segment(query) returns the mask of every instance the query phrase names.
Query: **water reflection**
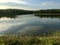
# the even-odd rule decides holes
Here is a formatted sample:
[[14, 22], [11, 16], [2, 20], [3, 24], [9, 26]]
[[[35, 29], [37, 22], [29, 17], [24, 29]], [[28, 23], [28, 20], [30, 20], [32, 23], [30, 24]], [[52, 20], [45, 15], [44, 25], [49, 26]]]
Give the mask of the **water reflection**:
[[[52, 32], [59, 31], [60, 29], [60, 19], [58, 18], [45, 18], [47, 17], [42, 18], [32, 15], [25, 15], [21, 16], [17, 16], [17, 18], [13, 19], [14, 20], [10, 19], [6, 21], [7, 20], [0, 21], [0, 26], [1, 24], [0, 28], [0, 32], [3, 34], [15, 34], [19, 33], [25, 35], [29, 34], [38, 35], [43, 33]], [[3, 26], [3, 24], [4, 24], [4, 25]]]

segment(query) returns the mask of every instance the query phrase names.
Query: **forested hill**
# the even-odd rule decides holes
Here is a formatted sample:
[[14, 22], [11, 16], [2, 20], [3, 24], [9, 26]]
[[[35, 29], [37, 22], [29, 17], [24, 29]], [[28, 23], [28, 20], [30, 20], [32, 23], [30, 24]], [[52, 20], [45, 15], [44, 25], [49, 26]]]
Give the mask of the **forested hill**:
[[44, 10], [39, 10], [35, 12], [37, 13], [59, 13], [60, 15], [60, 9], [46, 9]]
[[35, 14], [37, 17], [38, 13], [39, 15], [43, 14], [41, 15], [45, 14], [49, 14], [47, 15], [51, 14], [55, 14], [56, 13], [60, 15], [60, 9], [48, 9], [44, 10], [32, 11], [19, 9], [0, 9], [0, 17], [9, 17], [13, 18], [17, 16], [15, 15], [20, 15], [31, 14]]
[[20, 15], [29, 14], [33, 14], [33, 11], [26, 10], [18, 9], [0, 9], [0, 17], [12, 17], [10, 18], [17, 16], [15, 15]]
[[37, 16], [42, 17], [40, 16], [52, 17], [60, 16], [60, 9], [44, 9], [46, 10], [41, 10], [35, 11], [35, 16]]

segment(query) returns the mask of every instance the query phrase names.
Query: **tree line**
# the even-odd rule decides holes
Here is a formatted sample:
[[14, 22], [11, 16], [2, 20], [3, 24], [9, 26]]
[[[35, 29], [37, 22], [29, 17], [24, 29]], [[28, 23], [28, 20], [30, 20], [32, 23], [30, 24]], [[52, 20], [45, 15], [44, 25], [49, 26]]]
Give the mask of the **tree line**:
[[44, 10], [39, 10], [35, 12], [39, 13], [60, 13], [60, 9], [48, 9]]
[[44, 13], [42, 14], [47, 13], [52, 13], [50, 14], [55, 13], [56, 13], [60, 14], [60, 9], [48, 9], [44, 10], [32, 11], [28, 10], [16, 9], [0, 9], [0, 17], [9, 17], [13, 18], [17, 16], [15, 15], [19, 15], [32, 14], [39, 14]]
[[19, 9], [1, 9], [0, 12], [0, 17], [15, 17], [17, 15], [21, 15], [28, 14], [32, 14], [34, 12], [32, 11], [25, 10]]

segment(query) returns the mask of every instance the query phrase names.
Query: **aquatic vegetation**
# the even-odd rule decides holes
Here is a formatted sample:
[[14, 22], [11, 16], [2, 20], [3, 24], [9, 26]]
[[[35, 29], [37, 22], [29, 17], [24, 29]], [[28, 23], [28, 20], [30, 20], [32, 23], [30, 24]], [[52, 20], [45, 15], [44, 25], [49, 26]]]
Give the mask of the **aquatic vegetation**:
[[[48, 36], [22, 36], [16, 35], [18, 36], [11, 35], [9, 36], [0, 36], [0, 45], [60, 45], [60, 37], [59, 39], [60, 36], [53, 35], [52, 37], [52, 35]], [[54, 34], [55, 34], [55, 33], [54, 32]]]

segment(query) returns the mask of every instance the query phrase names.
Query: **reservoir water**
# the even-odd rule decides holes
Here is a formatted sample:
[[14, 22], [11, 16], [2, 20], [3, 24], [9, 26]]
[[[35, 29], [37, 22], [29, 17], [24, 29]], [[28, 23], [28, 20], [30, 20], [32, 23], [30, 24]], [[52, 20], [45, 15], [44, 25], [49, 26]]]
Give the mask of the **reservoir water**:
[[16, 33], [25, 34], [23, 35], [27, 34], [25, 35], [30, 34], [39, 35], [40, 34], [49, 32], [53, 33], [52, 32], [60, 31], [60, 18], [57, 17], [57, 18], [52, 17], [54, 18], [47, 17], [49, 18], [45, 17], [41, 17], [35, 16], [33, 14], [31, 15], [24, 15], [18, 16], [15, 18], [10, 18], [4, 17], [0, 18], [0, 33], [3, 34], [18, 34]]

